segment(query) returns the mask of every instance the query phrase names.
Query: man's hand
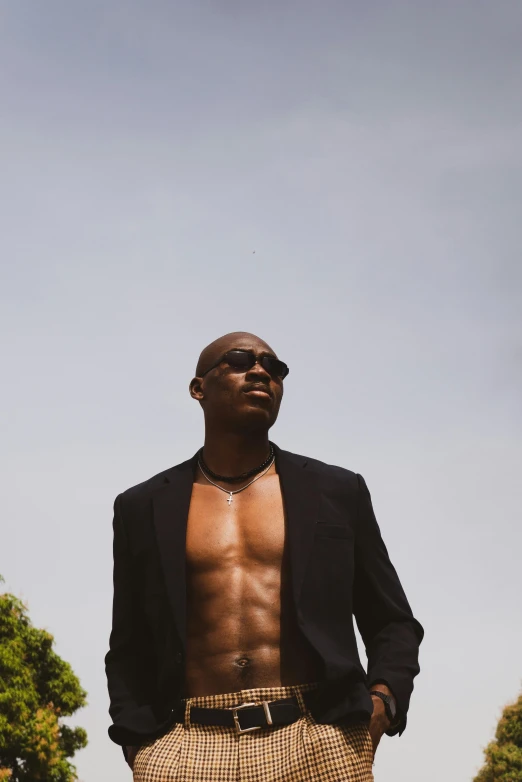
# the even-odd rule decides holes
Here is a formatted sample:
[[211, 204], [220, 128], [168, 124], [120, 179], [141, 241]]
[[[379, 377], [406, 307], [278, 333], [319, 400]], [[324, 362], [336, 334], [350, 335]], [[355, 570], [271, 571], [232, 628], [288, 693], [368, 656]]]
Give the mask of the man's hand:
[[[390, 726], [390, 722], [386, 714], [385, 707], [382, 699], [377, 696], [372, 695], [373, 711], [369, 727], [370, 734], [372, 738], [374, 751], [374, 758], [379, 743], [384, 733]], [[381, 683], [379, 683], [371, 687], [372, 690], [377, 690], [392, 697], [393, 695], [387, 686]]]
[[132, 771], [133, 770], [135, 758], [139, 748], [138, 746], [126, 746], [127, 756], [127, 762]]

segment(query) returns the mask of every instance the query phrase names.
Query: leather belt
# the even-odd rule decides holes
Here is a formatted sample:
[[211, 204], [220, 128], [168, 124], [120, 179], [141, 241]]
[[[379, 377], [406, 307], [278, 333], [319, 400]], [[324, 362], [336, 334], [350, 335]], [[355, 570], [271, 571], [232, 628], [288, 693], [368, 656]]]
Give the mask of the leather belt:
[[[194, 706], [190, 706], [190, 722], [205, 725], [216, 725], [235, 728], [238, 734], [247, 732], [267, 727], [290, 724], [298, 720], [301, 715], [301, 710], [296, 697], [292, 697], [274, 701], [250, 702], [229, 708], [206, 708]], [[177, 712], [176, 722], [184, 722], [184, 703]]]

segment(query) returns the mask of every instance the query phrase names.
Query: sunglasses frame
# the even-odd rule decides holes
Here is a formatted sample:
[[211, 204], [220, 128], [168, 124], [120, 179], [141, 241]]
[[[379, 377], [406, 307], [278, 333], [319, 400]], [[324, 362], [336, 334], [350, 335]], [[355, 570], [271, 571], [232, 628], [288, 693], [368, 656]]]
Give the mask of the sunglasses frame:
[[[246, 354], [252, 356], [255, 360], [251, 367], [246, 367], [243, 371], [247, 371], [253, 367], [256, 363], [260, 363], [264, 358], [271, 359], [275, 361], [278, 361], [286, 367], [286, 371], [284, 375], [280, 376], [275, 376], [282, 381], [289, 373], [289, 369], [287, 365], [279, 359], [271, 355], [264, 355], [258, 356], [252, 351], [244, 349], [230, 349], [223, 354], [219, 360], [202, 374], [201, 377], [203, 377], [209, 372], [217, 367], [226, 360], [227, 355], [234, 352]], [[273, 377], [272, 373], [264, 367], [263, 368]], [[228, 365], [235, 369], [238, 368]]]

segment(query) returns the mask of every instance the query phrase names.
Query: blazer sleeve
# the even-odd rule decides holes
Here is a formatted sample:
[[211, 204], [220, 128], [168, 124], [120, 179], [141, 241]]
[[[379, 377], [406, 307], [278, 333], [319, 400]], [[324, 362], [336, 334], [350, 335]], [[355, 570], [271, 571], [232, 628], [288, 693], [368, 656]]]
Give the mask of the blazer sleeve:
[[370, 494], [362, 476], [358, 475], [358, 516], [355, 540], [355, 568], [353, 598], [353, 612], [366, 649], [368, 661], [368, 681], [371, 686], [379, 682], [385, 683], [395, 696], [399, 717], [386, 733], [391, 736], [403, 733], [406, 726], [410, 697], [413, 690], [413, 679], [419, 673], [418, 652], [424, 633], [423, 627], [414, 617], [394, 567], [391, 562], [373, 511]]
[[144, 625], [140, 619], [140, 611], [132, 571], [128, 541], [123, 522], [121, 508], [121, 494], [114, 502], [113, 537], [114, 568], [113, 573], [114, 586], [112, 626], [109, 644], [109, 650], [105, 658], [105, 664], [110, 702], [109, 712], [114, 724], [109, 727], [109, 736], [116, 744], [129, 745], [142, 743], [146, 735], [153, 733], [158, 724], [152, 704], [154, 699], [151, 689], [150, 677], [152, 661], [147, 658], [142, 647], [140, 628]]

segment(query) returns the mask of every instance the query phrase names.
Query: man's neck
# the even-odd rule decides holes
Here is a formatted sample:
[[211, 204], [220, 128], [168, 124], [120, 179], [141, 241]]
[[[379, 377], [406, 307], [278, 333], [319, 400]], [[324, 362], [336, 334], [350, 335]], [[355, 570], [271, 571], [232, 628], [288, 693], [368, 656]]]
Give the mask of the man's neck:
[[258, 466], [264, 462], [269, 453], [268, 431], [263, 431], [259, 433], [238, 434], [230, 433], [220, 433], [218, 437], [206, 431], [203, 455], [204, 461], [212, 471], [221, 475], [230, 476], [239, 475]]

